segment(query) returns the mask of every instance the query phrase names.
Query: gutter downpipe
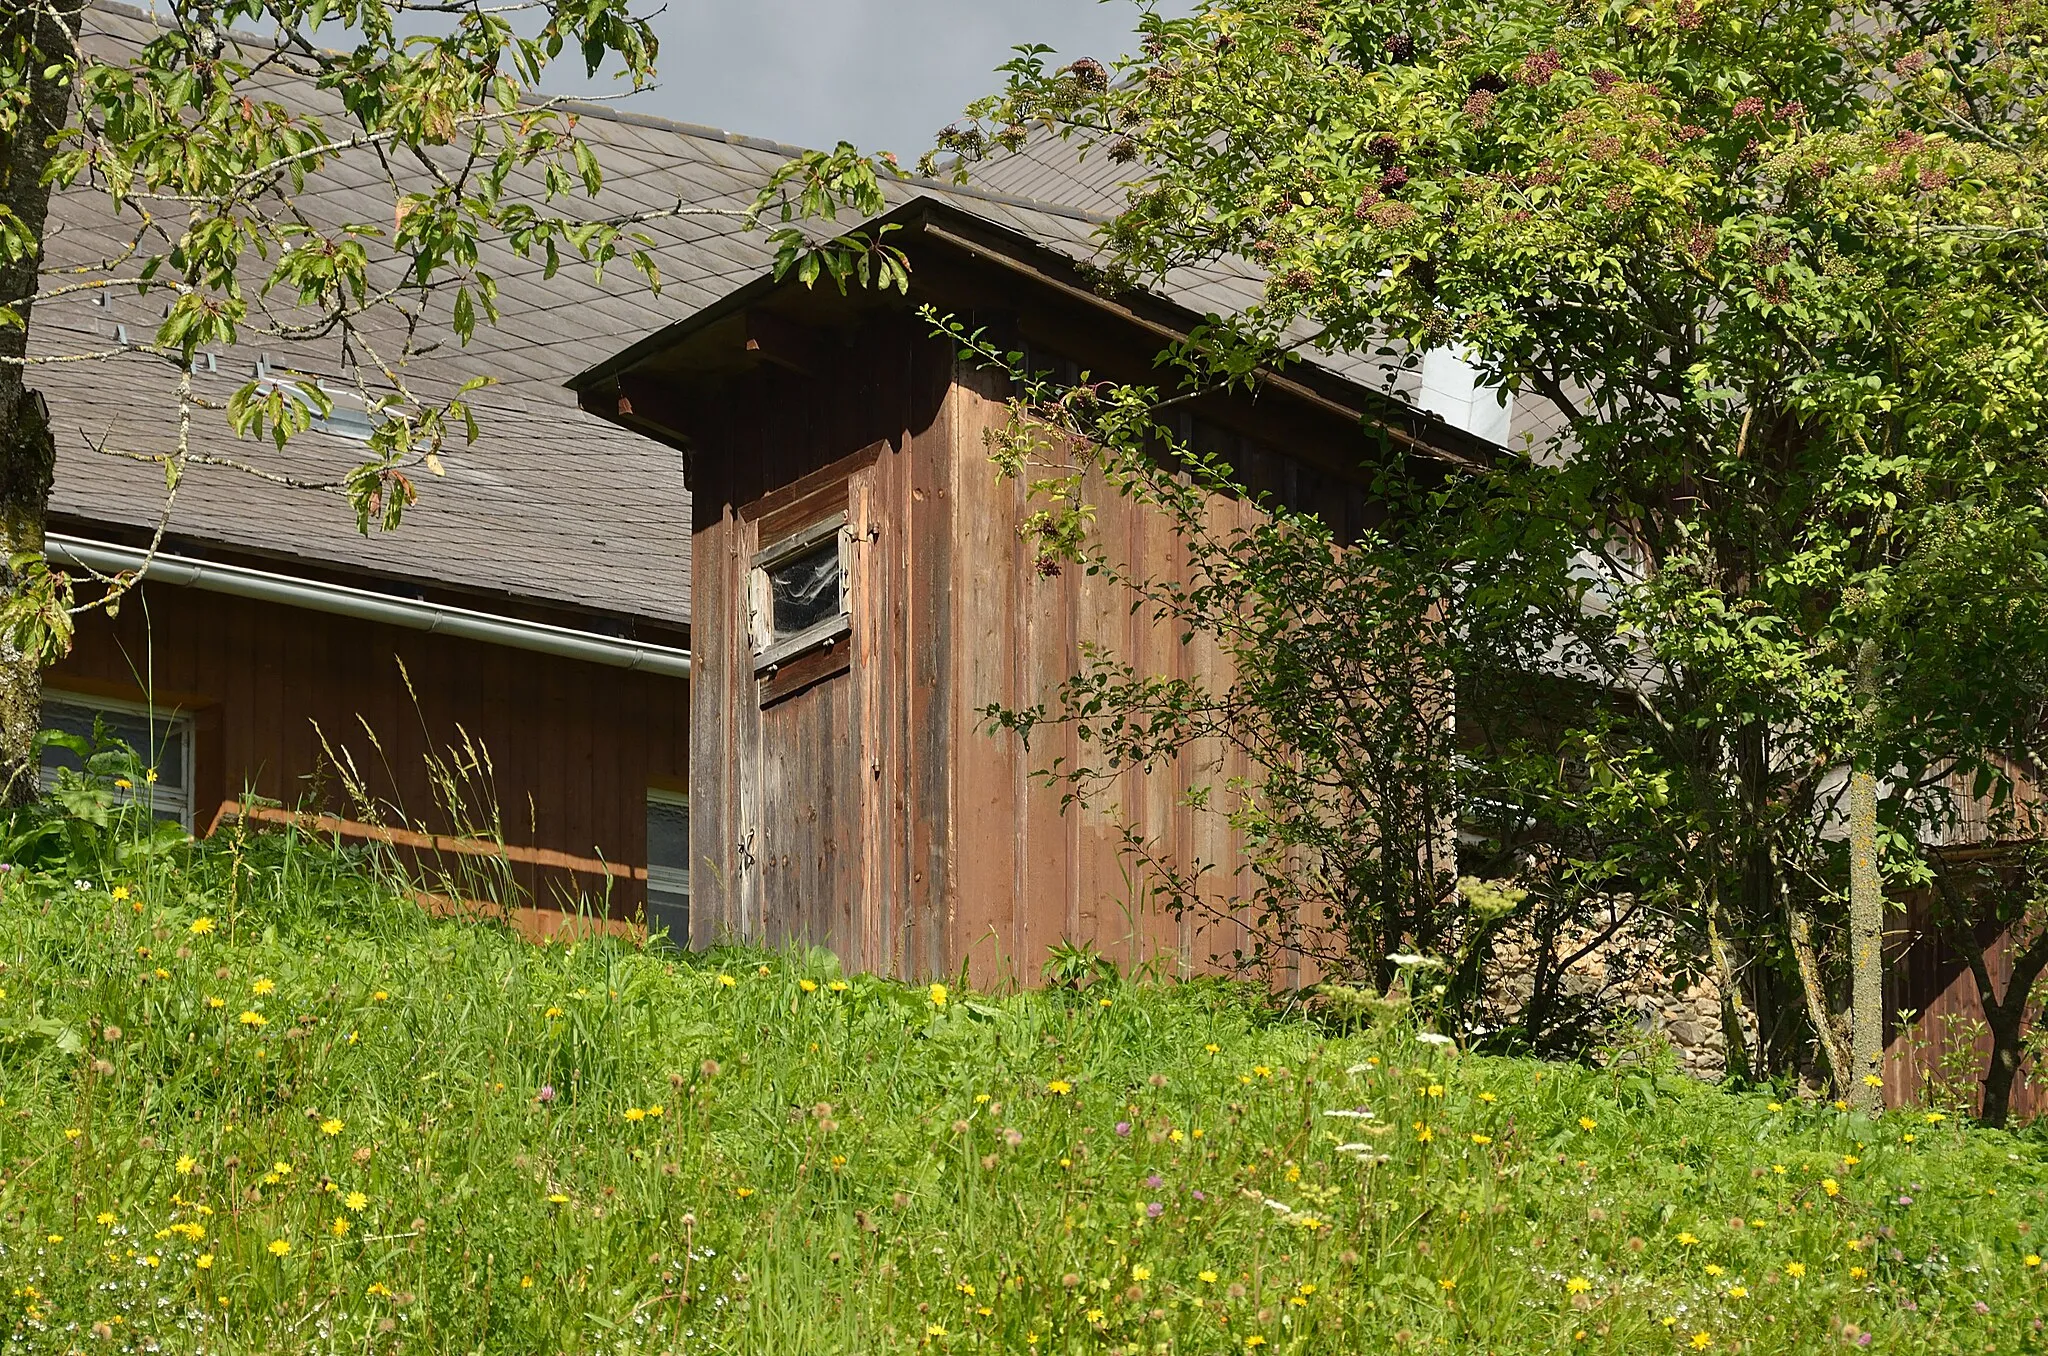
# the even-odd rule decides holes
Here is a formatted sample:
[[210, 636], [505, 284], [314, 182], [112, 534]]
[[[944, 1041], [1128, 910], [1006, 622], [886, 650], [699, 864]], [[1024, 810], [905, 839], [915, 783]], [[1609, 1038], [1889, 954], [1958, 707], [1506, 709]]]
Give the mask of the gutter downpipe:
[[689, 650], [611, 637], [554, 625], [505, 617], [453, 606], [402, 598], [344, 585], [303, 580], [276, 573], [164, 553], [149, 557], [141, 550], [58, 533], [46, 535], [45, 554], [55, 563], [111, 574], [142, 569], [146, 561], [148, 580], [500, 646], [687, 680], [692, 669]]

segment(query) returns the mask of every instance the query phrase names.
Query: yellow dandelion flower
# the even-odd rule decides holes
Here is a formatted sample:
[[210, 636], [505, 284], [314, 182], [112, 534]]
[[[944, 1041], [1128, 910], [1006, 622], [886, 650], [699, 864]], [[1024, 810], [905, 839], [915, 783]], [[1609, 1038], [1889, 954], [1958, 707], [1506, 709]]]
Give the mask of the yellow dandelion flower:
[[927, 992], [929, 1000], [934, 1007], [945, 1008], [948, 997], [948, 990], [943, 984], [933, 983], [928, 988]]
[[389, 997], [389, 993], [380, 989], [371, 993], [371, 1001], [376, 1002], [381, 1002], [388, 1001]]
[[1131, 1267], [1131, 1276], [1134, 1281], [1142, 1282], [1151, 1278], [1152, 1274], [1151, 1269], [1142, 1264]]
[[1796, 1261], [1785, 1263], [1785, 1273], [1795, 1279], [1803, 1278], [1806, 1273], [1806, 1267], [1804, 1263]]
[[275, 992], [276, 986], [275, 981], [266, 977], [259, 977], [251, 984], [251, 993], [257, 996], [263, 996]]
[[1593, 1118], [1586, 1116], [1581, 1116], [1578, 1121], [1579, 1126], [1586, 1131], [1591, 1131], [1597, 1127], [1597, 1121]]
[[551, 1020], [560, 1018], [565, 1015], [563, 1009], [557, 1006], [551, 1006], [544, 1011], [544, 1019]]
[[1576, 1295], [1588, 1292], [1592, 1287], [1590, 1280], [1581, 1276], [1573, 1276], [1566, 1281], [1565, 1288], [1568, 1294]]
[[1695, 1331], [1690, 1340], [1690, 1345], [1696, 1350], [1704, 1350], [1713, 1346], [1713, 1340], [1709, 1334], [1704, 1331]]
[[1470, 1141], [1476, 1145], [1483, 1146], [1489, 1145], [1493, 1142], [1491, 1137], [1481, 1134], [1475, 1133], [1470, 1135]]
[[1700, 1241], [1696, 1236], [1689, 1232], [1682, 1231], [1677, 1236], [1676, 1241], [1683, 1246], [1694, 1246]]
[[338, 1119], [328, 1119], [323, 1121], [319, 1127], [322, 1133], [328, 1136], [335, 1136], [340, 1134], [344, 1128], [344, 1122]]
[[1439, 1084], [1430, 1084], [1425, 1092], [1427, 1096], [1433, 1098], [1440, 1098], [1444, 1096], [1445, 1090], [1443, 1086]]
[[1720, 1264], [1710, 1263], [1704, 1267], [1705, 1274], [1711, 1277], [1717, 1277], [1723, 1274], [1724, 1269]]
[[1430, 1143], [1433, 1138], [1433, 1131], [1427, 1124], [1417, 1121], [1412, 1125], [1416, 1132], [1416, 1140], [1420, 1143]]
[[628, 1107], [623, 1114], [626, 1121], [631, 1122], [638, 1122], [645, 1119], [647, 1113], [640, 1107]]
[[68, 1140], [75, 1141], [82, 1137], [84, 1133], [82, 1129], [75, 1127], [69, 1127], [64, 1130], [63, 1135]]
[[338, 1216], [332, 1221], [331, 1231], [334, 1237], [339, 1238], [344, 1236], [349, 1232], [350, 1222], [346, 1216]]
[[1946, 1119], [1945, 1113], [1937, 1112], [1929, 1112], [1924, 1114], [1923, 1119], [1924, 1123], [1932, 1125], [1937, 1124]]
[[548, 1194], [547, 1201], [553, 1204], [564, 1204], [568, 1203], [570, 1198], [565, 1194], [558, 1192]]
[[522, 1277], [520, 1284], [522, 1289], [529, 1289], [534, 1287], [535, 1283], [534, 1279], [530, 1274]]
[[2030, 1253], [2024, 1259], [2024, 1265], [2030, 1268], [2038, 1268], [2042, 1263], [2041, 1257], [2037, 1254]]
[[743, 1186], [735, 1189], [735, 1196], [743, 1200], [755, 1194], [754, 1188]]
[[1497, 1101], [1497, 1095], [1490, 1091], [1483, 1091], [1477, 1094], [1477, 1100], [1483, 1103], [1491, 1104]]
[[1833, 1177], [1823, 1179], [1820, 1185], [1825, 1194], [1831, 1198], [1839, 1196], [1840, 1192], [1839, 1184]]
[[1867, 1272], [1865, 1268], [1861, 1266], [1851, 1266], [1848, 1270], [1848, 1274], [1851, 1279], [1862, 1279], [1867, 1276]]
[[828, 984], [828, 989], [832, 992], [838, 993], [848, 991], [851, 985], [846, 981], [842, 979], [835, 979]]
[[198, 1164], [196, 1158], [190, 1155], [180, 1155], [175, 1162], [174, 1169], [180, 1175], [190, 1175], [196, 1168]]
[[210, 1270], [214, 1263], [214, 1256], [209, 1253], [201, 1255], [194, 1259], [194, 1266], [200, 1270]]
[[276, 1257], [282, 1258], [288, 1256], [292, 1250], [292, 1246], [289, 1240], [284, 1238], [272, 1240], [267, 1246], [267, 1252]]
[[352, 1212], [359, 1213], [366, 1209], [369, 1202], [367, 1196], [359, 1190], [348, 1192], [343, 1201], [345, 1208]]
[[727, 988], [736, 987], [738, 981], [730, 975], [726, 974], [721, 974], [717, 976], [716, 982], [718, 986]]
[[1453, 1277], [1447, 1277], [1440, 1278], [1439, 1283], [1440, 1288], [1447, 1292], [1455, 1290], [1458, 1281]]
[[1747, 1297], [1748, 1293], [1745, 1287], [1738, 1285], [1730, 1288], [1728, 1292], [1729, 1298], [1739, 1300]]
[[203, 916], [193, 920], [188, 927], [188, 933], [193, 936], [202, 936], [214, 932], [216, 927], [215, 920], [209, 916]]
[[1881, 1088], [1883, 1085], [1883, 1078], [1874, 1074], [1868, 1074], [1863, 1077], [1863, 1082], [1866, 1087], [1873, 1088]]
[[799, 986], [802, 992], [807, 994], [816, 992], [819, 986], [815, 981], [808, 978], [804, 978], [799, 980]]
[[253, 1028], [259, 1028], [267, 1025], [267, 1019], [259, 1012], [252, 1010], [244, 1010], [239, 1015], [237, 1019], [240, 1024]]
[[1767, 1111], [1774, 1113], [1780, 1113], [1784, 1109], [1781, 1103], [1773, 1101], [1767, 1104]]
[[1266, 1345], [1268, 1340], [1262, 1335], [1258, 1334], [1253, 1334], [1246, 1337], [1244, 1343], [1246, 1348], [1254, 1348]]
[[1066, 1096], [1072, 1092], [1072, 1085], [1064, 1079], [1057, 1079], [1047, 1082], [1046, 1089], [1048, 1093], [1058, 1096]]
[[118, 1223], [117, 1216], [111, 1211], [101, 1211], [95, 1217], [95, 1222], [104, 1227], [110, 1227]]
[[[131, 892], [128, 887], [124, 885], [115, 886], [111, 894], [112, 899], [118, 902], [129, 900]], [[118, 784], [125, 786], [131, 785], [124, 780]]]

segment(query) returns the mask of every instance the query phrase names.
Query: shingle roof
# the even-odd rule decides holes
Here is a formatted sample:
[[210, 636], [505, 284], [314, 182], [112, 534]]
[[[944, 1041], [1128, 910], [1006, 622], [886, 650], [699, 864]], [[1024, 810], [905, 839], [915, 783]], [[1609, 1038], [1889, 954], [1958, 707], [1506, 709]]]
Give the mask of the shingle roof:
[[[502, 250], [484, 262], [499, 281], [500, 322], [479, 328], [466, 350], [431, 319], [422, 328], [440, 344], [408, 365], [408, 379], [431, 392], [483, 373], [499, 380], [473, 398], [482, 439], [445, 452], [446, 479], [428, 479], [400, 531], [360, 536], [343, 501], [215, 467], [194, 467], [177, 493], [169, 528], [183, 549], [212, 547], [309, 568], [538, 602], [619, 619], [688, 624], [690, 507], [678, 452], [580, 412], [563, 382], [646, 335], [701, 310], [773, 266], [766, 233], [748, 231], [731, 215], [675, 215], [646, 224], [664, 283], [659, 296], [623, 265], [599, 280], [567, 264], [554, 277]], [[150, 356], [129, 352], [114, 360], [36, 366], [30, 377], [49, 399], [60, 442], [53, 515], [137, 531], [152, 527], [165, 502], [161, 470], [143, 457], [176, 448], [175, 371]], [[579, 103], [579, 131], [605, 172], [597, 199], [557, 200], [555, 210], [594, 218], [677, 207], [737, 212], [800, 148]], [[1080, 259], [1098, 255], [1097, 229], [1121, 201], [1108, 161], [1071, 164], [1050, 155], [1027, 175], [987, 169], [974, 187], [913, 180], [887, 186], [891, 206], [930, 194]], [[121, 332], [149, 336], [162, 312], [131, 292], [42, 302], [34, 314], [33, 350], [44, 356], [113, 347]], [[194, 421], [194, 447], [300, 479], [329, 480], [356, 460], [359, 446], [320, 432], [299, 436], [282, 455], [233, 435], [217, 413]], [[59, 195], [47, 246], [51, 266], [72, 266], [111, 256], [135, 218], [116, 218], [103, 194], [76, 188]], [[310, 374], [337, 374], [334, 343], [276, 342], [221, 351], [194, 380], [198, 396], [222, 404], [262, 363]], [[1254, 269], [1227, 261], [1173, 274], [1164, 291], [1196, 312], [1230, 312], [1255, 299], [1263, 282]], [[331, 227], [372, 213], [358, 199], [372, 177], [346, 163], [310, 181], [293, 202], [314, 223]], [[133, 49], [153, 30], [138, 12], [106, 4], [88, 13], [89, 41], [104, 50]], [[282, 103], [335, 117], [340, 103], [304, 82], [280, 78], [270, 93]], [[1384, 390], [1386, 367], [1345, 356], [1319, 355], [1317, 363]]]

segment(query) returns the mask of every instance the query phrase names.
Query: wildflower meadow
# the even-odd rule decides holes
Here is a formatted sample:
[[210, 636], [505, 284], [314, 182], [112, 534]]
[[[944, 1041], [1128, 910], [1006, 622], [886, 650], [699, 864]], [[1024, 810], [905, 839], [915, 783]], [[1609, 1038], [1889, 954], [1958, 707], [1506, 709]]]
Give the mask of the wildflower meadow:
[[1762, 1091], [1718, 1091], [1638, 1058], [1604, 1066], [1483, 1057], [1399, 1023], [1343, 1034], [1248, 985], [1122, 983], [996, 996], [843, 974], [826, 953], [680, 952], [609, 939], [536, 946], [492, 924], [430, 917], [361, 860], [293, 835], [139, 851], [75, 824], [39, 865], [5, 872], [0, 928], [0, 1299], [9, 1349], [32, 1351], [1296, 1353], [1378, 1351], [1542, 1352], [2041, 1351], [2048, 1291], [2038, 1251], [2048, 1219], [2048, 1155], [2034, 1136], [1978, 1130], [1941, 1111], [1862, 1115]]

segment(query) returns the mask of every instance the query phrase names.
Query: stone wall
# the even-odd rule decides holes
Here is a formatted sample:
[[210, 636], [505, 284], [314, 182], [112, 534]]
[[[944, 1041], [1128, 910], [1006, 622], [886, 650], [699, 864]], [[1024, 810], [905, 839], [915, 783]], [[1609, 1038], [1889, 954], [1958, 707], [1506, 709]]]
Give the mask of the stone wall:
[[[1718, 1081], [1728, 1070], [1720, 983], [1709, 965], [1678, 967], [1671, 956], [1671, 938], [1648, 926], [1625, 927], [1569, 964], [1558, 987], [1563, 999], [1581, 1011], [1580, 1024], [1629, 1019], [1641, 1033], [1661, 1033], [1674, 1049], [1685, 1072], [1709, 1081]], [[1502, 1023], [1519, 1017], [1532, 997], [1537, 952], [1535, 940], [1523, 932], [1498, 940], [1487, 975], [1487, 1020]], [[1586, 947], [1594, 934], [1587, 932], [1561, 938], [1554, 946], [1555, 957], [1571, 957]], [[1753, 1047], [1756, 1036], [1754, 1013], [1745, 1005], [1741, 1012], [1747, 1042]]]

